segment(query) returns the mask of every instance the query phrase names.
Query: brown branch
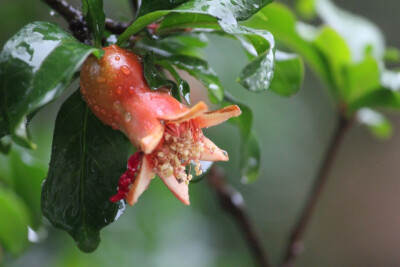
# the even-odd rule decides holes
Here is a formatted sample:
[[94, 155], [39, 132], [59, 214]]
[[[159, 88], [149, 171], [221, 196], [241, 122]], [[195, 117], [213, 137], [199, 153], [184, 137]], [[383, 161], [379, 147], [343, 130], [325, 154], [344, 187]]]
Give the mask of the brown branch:
[[[90, 40], [90, 35], [89, 30], [83, 16], [82, 12], [71, 6], [70, 4], [63, 0], [44, 0], [50, 7], [62, 15], [66, 19], [73, 34], [77, 39], [87, 44]], [[113, 21], [112, 19], [106, 18], [105, 25], [106, 30], [116, 34], [120, 34], [128, 27], [129, 23], [124, 23]]]
[[260, 266], [265, 267], [269, 266], [267, 256], [265, 250], [262, 245], [251, 223], [249, 218], [246, 213], [242, 196], [232, 187], [225, 182], [224, 172], [220, 169], [214, 166], [210, 169], [209, 178], [210, 185], [214, 188], [219, 199], [221, 205], [225, 211], [231, 214], [236, 221], [242, 232], [255, 259]]
[[317, 178], [310, 193], [300, 216], [292, 231], [282, 266], [287, 267], [293, 266], [295, 259], [304, 251], [303, 237], [318, 202], [328, 180], [330, 170], [331, 170], [345, 135], [350, 127], [352, 122], [352, 120], [347, 119], [344, 115], [340, 115], [338, 124], [333, 137], [331, 141], [327, 152], [317, 175]]

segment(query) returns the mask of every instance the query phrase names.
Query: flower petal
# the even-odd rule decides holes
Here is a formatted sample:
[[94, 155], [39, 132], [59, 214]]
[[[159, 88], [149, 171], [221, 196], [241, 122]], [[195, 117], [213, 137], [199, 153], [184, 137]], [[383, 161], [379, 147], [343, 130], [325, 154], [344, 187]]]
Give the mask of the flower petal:
[[182, 116], [178, 117], [173, 120], [173, 122], [177, 123], [190, 120], [200, 116], [208, 111], [208, 106], [203, 102], [201, 101], [199, 102], [191, 108], [190, 109], [187, 113]]
[[195, 118], [196, 124], [197, 122], [198, 127], [202, 128], [214, 126], [219, 124], [227, 120], [232, 117], [236, 117], [240, 115], [241, 114], [241, 110], [240, 109], [237, 105], [231, 105], [218, 110], [207, 112]]
[[141, 166], [138, 174], [133, 184], [130, 189], [126, 198], [127, 203], [132, 206], [136, 203], [141, 194], [146, 190], [152, 178], [152, 174], [154, 166], [153, 165], [152, 161], [147, 158], [147, 156], [144, 156], [142, 160]]
[[229, 157], [226, 151], [222, 150], [218, 147], [210, 140], [208, 138], [204, 137], [204, 141], [203, 139], [205, 149], [201, 156], [200, 160], [203, 161], [228, 161], [229, 159]]
[[189, 196], [189, 192], [188, 185], [183, 182], [179, 183], [176, 178], [172, 175], [173, 176], [164, 177], [159, 173], [156, 174], [162, 179], [164, 183], [170, 190], [180, 201], [186, 205], [190, 205]]

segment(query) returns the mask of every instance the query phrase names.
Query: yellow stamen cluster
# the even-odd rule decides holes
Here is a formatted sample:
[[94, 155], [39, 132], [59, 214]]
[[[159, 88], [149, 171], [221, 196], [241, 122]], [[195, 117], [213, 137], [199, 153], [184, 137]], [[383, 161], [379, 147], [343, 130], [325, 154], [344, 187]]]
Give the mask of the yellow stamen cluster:
[[[200, 167], [200, 160], [202, 152], [204, 152], [204, 145], [202, 141], [203, 137], [202, 133], [200, 129], [196, 129], [194, 133], [189, 129], [186, 128], [183, 133], [165, 132], [163, 143], [161, 149], [157, 150], [154, 155], [156, 169], [162, 176], [166, 177], [175, 176], [179, 183], [185, 182], [187, 184], [193, 179], [193, 175], [186, 173], [186, 166], [192, 162], [195, 166], [194, 169], [196, 175], [201, 175], [202, 171]], [[176, 124], [175, 130], [179, 128], [179, 124]]]

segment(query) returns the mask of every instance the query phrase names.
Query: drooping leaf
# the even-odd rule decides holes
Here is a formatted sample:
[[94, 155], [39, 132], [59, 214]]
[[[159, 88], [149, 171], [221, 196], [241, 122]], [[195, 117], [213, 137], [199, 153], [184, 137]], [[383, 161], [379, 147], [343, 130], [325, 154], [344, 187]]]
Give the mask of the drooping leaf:
[[240, 165], [239, 167], [243, 182], [251, 182], [255, 181], [258, 177], [260, 165], [260, 156], [261, 158], [260, 146], [253, 130], [252, 129], [253, 115], [251, 109], [246, 105], [235, 100], [231, 95], [225, 94], [224, 100], [226, 101], [226, 104], [235, 104], [239, 106], [242, 112], [241, 116], [232, 118], [228, 121], [235, 125], [239, 128], [241, 136], [241, 143], [240, 145], [241, 149], [240, 160]]
[[165, 57], [161, 59], [175, 66], [180, 69], [187, 71], [191, 75], [197, 78], [201, 82], [205, 85], [209, 92], [209, 97], [211, 101], [217, 102], [223, 100], [223, 91], [222, 86], [216, 73], [209, 67], [207, 62], [201, 59], [193, 57], [181, 55], [174, 55], [176, 56]]
[[279, 95], [288, 97], [298, 92], [302, 85], [304, 77], [304, 66], [302, 58], [295, 54], [288, 54], [280, 51], [276, 51], [276, 58], [274, 76], [270, 86], [270, 89]]
[[388, 138], [392, 133], [392, 125], [390, 121], [384, 116], [382, 114], [368, 108], [363, 108], [358, 111], [357, 110], [357, 115], [356, 117], [358, 122], [368, 127], [368, 128], [373, 135], [379, 138]]
[[[186, 80], [182, 79], [178, 72], [175, 69], [169, 62], [161, 60], [162, 61], [157, 61], [157, 63], [170, 73], [178, 84], [178, 91], [177, 93], [179, 95], [179, 99], [177, 98], [179, 100], [180, 100], [180, 96], [183, 96], [186, 102], [190, 105], [190, 88], [188, 83]], [[176, 93], [174, 95], [174, 91], [173, 94], [174, 96]]]
[[104, 30], [105, 24], [105, 15], [103, 9], [103, 0], [82, 0], [82, 10], [83, 14], [94, 37], [95, 45], [100, 48]]
[[56, 120], [49, 171], [48, 175], [43, 185], [41, 206], [43, 214], [48, 218], [53, 225], [68, 232], [74, 239], [80, 249], [86, 252], [90, 252], [96, 249], [100, 241], [99, 232], [102, 228], [117, 219], [121, 211], [118, 204], [109, 202], [109, 198], [115, 193], [120, 175], [125, 171], [129, 147], [129, 143], [123, 134], [106, 126], [93, 115], [82, 99], [80, 93], [76, 92], [62, 105]]
[[0, 244], [8, 251], [15, 256], [19, 255], [24, 249], [28, 244], [28, 228], [29, 218], [27, 209], [24, 203], [11, 191], [4, 188], [0, 186], [0, 212], [1, 216], [0, 223]]
[[48, 22], [35, 22], [27, 25], [11, 38], [5, 45], [0, 54], [0, 98], [2, 102], [0, 107], [7, 130], [11, 135], [14, 141], [24, 146], [32, 148], [36, 146], [29, 140], [26, 125], [28, 116], [33, 114], [39, 109], [59, 96], [68, 86], [74, 77], [75, 73], [90, 53], [96, 53], [98, 56], [102, 51], [80, 43], [69, 34], [56, 25]]

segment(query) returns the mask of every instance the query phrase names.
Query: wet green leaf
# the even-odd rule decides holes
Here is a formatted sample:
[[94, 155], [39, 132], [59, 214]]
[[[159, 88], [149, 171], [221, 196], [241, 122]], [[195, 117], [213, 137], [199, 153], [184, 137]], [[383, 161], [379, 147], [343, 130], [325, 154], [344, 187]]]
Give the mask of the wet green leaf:
[[304, 75], [304, 66], [302, 58], [295, 54], [288, 54], [280, 51], [276, 51], [276, 56], [274, 77], [271, 83], [270, 88], [272, 91], [282, 96], [291, 96], [299, 91], [303, 83]]
[[[162, 72], [158, 69], [157, 68], [155, 64], [155, 59], [153, 51], [150, 51], [144, 56], [143, 61], [143, 73], [146, 80], [151, 90], [156, 90], [162, 87], [172, 88], [173, 86], [173, 81], [168, 80]], [[176, 83], [174, 87], [177, 87]]]
[[28, 228], [29, 218], [27, 209], [24, 203], [11, 191], [4, 188], [0, 186], [0, 212], [1, 216], [0, 225], [0, 244], [8, 251], [15, 256], [19, 255], [24, 249], [28, 244]]
[[58, 26], [54, 24], [46, 22], [35, 22], [25, 26], [6, 43], [0, 54], [0, 98], [2, 102], [0, 107], [7, 130], [11, 135], [14, 141], [24, 146], [32, 148], [36, 146], [29, 140], [26, 125], [29, 115], [33, 115], [36, 111], [58, 97], [68, 86], [71, 82], [76, 72], [89, 54], [94, 52], [101, 53], [101, 50], [82, 44]]
[[77, 91], [63, 104], [57, 117], [54, 134], [49, 172], [43, 186], [41, 207], [43, 213], [53, 225], [68, 232], [74, 239], [80, 249], [86, 252], [90, 252], [96, 249], [100, 241], [99, 232], [102, 228], [111, 223], [122, 213], [117, 203], [110, 203], [109, 198], [115, 194], [120, 175], [126, 170], [127, 157], [130, 146], [129, 142], [121, 132], [113, 130], [106, 126], [93, 115], [83, 101], [79, 91]]
[[96, 47], [100, 48], [105, 26], [105, 15], [103, 9], [103, 0], [82, 0], [82, 10], [83, 14], [94, 37], [94, 42], [96, 46]]
[[272, 3], [264, 8], [254, 15], [248, 20], [242, 23], [244, 25], [256, 29], [266, 30], [267, 29], [272, 33], [277, 41], [282, 44], [303, 56], [305, 60], [316, 74], [324, 81], [329, 84], [331, 84], [330, 77], [330, 71], [324, 59], [319, 52], [313, 45], [311, 40], [306, 40], [298, 33], [297, 28], [298, 24], [295, 15], [285, 6], [278, 3]]
[[[176, 98], [180, 101], [181, 100], [180, 96], [184, 97], [185, 101], [190, 105], [190, 88], [188, 83], [186, 80], [182, 79], [178, 72], [175, 69], [169, 62], [164, 61], [160, 60], [162, 61], [157, 61], [157, 63], [170, 73], [178, 84], [178, 89], [177, 93], [172, 92], [173, 96]], [[178, 95], [179, 97], [180, 98], [174, 96]]]
[[[246, 20], [263, 7], [273, 1], [271, 0], [205, 0], [207, 1], [199, 0], [192, 0], [184, 3], [172, 10], [155, 11], [142, 16], [133, 22], [126, 30], [126, 31], [119, 36], [117, 44], [122, 44], [131, 36], [137, 33], [151, 23], [172, 12], [179, 13], [183, 13], [198, 14], [209, 15], [218, 19], [218, 20], [231, 25], [236, 24], [236, 20]], [[187, 18], [189, 16], [183, 15]]]
[[208, 90], [210, 100], [214, 102], [220, 102], [223, 98], [223, 89], [218, 77], [216, 73], [209, 67], [207, 62], [199, 58], [181, 55], [174, 55], [176, 56], [165, 57], [161, 59], [175, 66], [180, 69], [187, 71], [191, 75], [198, 79], [202, 83], [205, 85]]
[[232, 118], [228, 121], [235, 125], [239, 128], [241, 136], [240, 151], [241, 151], [240, 158], [240, 165], [239, 165], [241, 176], [243, 182], [251, 182], [255, 181], [258, 177], [260, 166], [260, 156], [261, 158], [260, 146], [253, 130], [252, 131], [253, 116], [252, 111], [249, 106], [243, 104], [235, 100], [231, 95], [225, 94], [224, 100], [225, 100], [227, 105], [230, 104], [235, 104], [239, 106], [242, 112], [241, 116]]

